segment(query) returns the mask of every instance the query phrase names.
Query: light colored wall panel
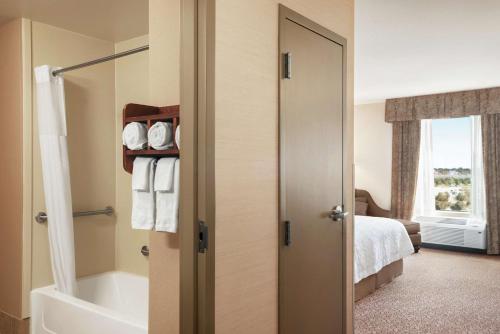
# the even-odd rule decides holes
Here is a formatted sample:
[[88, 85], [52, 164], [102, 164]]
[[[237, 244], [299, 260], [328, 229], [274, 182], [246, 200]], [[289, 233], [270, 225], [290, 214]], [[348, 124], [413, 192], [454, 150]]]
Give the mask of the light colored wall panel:
[[[131, 175], [124, 170], [122, 164], [122, 109], [128, 103], [148, 104], [149, 100], [149, 52], [142, 52], [128, 57], [120, 58], [115, 61], [116, 121], [116, 204], [116, 251], [115, 255], [116, 269], [141, 275], [148, 276], [148, 258], [143, 256], [140, 252], [141, 246], [149, 244], [149, 232], [140, 230], [132, 230], [130, 221], [132, 204], [131, 183]], [[115, 52], [120, 52], [148, 44], [148, 36], [141, 36], [115, 44]]]
[[[216, 210], [215, 257], [215, 333], [277, 333], [278, 237], [278, 26], [278, 1], [261, 0], [247, 1], [217, 0], [216, 4], [215, 127]], [[353, 42], [354, 0], [288, 0], [281, 3], [348, 39], [347, 54], [347, 165], [352, 166], [353, 92]], [[346, 171], [346, 210], [352, 212], [352, 169]], [[352, 219], [346, 222], [346, 234], [352, 235]], [[352, 267], [348, 264], [347, 281], [352, 280]], [[352, 288], [348, 288], [346, 298], [352, 300]], [[352, 253], [347, 253], [347, 264], [352, 263]], [[346, 310], [346, 318], [352, 316], [351, 310]], [[351, 323], [347, 323], [347, 332], [352, 331]], [[352, 248], [351, 241], [348, 237], [347, 249]]]
[[[149, 7], [150, 12], [149, 23], [150, 51], [149, 71], [150, 79], [150, 104], [160, 106], [180, 104], [180, 0], [149, 0]], [[179, 333], [179, 301], [180, 285], [179, 240], [178, 235], [158, 232], [150, 232], [150, 274], [149, 333], [154, 334], [174, 334]]]
[[386, 209], [390, 209], [391, 197], [391, 171], [392, 149], [392, 125], [385, 122], [385, 103], [377, 103], [375, 104], [367, 104], [355, 106], [354, 119], [354, 140], [355, 144], [354, 157], [356, 168], [356, 187], [370, 192], [377, 204]]
[[0, 133], [0, 140], [4, 145], [0, 161], [2, 168], [0, 175], [0, 207], [2, 214], [0, 225], [0, 310], [21, 319], [22, 305], [22, 276], [23, 206], [23, 154], [23, 132], [22, 59], [22, 27], [20, 18], [0, 26], [0, 47], [1, 53], [0, 70], [2, 74], [0, 78], [0, 112], [2, 116], [3, 129]]
[[[108, 62], [64, 74], [67, 117], [69, 156], [70, 160], [73, 207], [75, 211], [99, 209], [115, 203], [115, 132], [114, 63]], [[65, 67], [114, 53], [114, 43], [89, 37], [41, 23], [32, 22], [32, 61], [34, 67], [46, 64]], [[75, 218], [76, 271], [78, 276], [84, 276], [114, 269], [115, 251], [115, 218], [106, 216]], [[47, 226], [33, 222], [32, 249], [32, 285], [34, 289], [52, 283], [52, 279], [47, 232]], [[36, 103], [34, 103], [33, 114], [33, 215], [45, 209], [39, 146], [38, 140]]]
[[23, 71], [23, 163], [23, 275], [22, 279], [23, 291], [22, 314], [24, 319], [30, 316], [31, 271], [32, 261], [31, 262], [32, 232], [32, 151], [32, 92], [32, 82], [33, 72], [32, 68], [31, 35], [31, 20], [22, 18], [22, 37], [23, 49], [22, 53]]

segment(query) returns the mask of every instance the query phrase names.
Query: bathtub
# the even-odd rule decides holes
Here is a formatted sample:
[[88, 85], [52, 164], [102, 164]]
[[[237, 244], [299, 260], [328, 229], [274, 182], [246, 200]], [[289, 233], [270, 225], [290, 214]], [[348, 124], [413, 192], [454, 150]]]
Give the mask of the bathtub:
[[144, 277], [122, 272], [109, 272], [87, 277], [78, 280], [79, 297], [77, 298], [60, 293], [52, 286], [36, 289], [31, 292], [31, 334], [102, 334], [106, 333], [117, 334], [146, 334], [148, 330], [148, 279]]

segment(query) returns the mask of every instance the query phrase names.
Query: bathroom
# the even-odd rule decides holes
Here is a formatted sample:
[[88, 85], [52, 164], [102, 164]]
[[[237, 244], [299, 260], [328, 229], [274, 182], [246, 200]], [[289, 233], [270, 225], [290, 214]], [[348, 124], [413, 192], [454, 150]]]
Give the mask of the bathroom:
[[[352, 149], [354, 53], [354, 0], [85, 0], [1, 0], [0, 5], [0, 71], [0, 109], [5, 123], [0, 138], [5, 144], [0, 177], [0, 206], [4, 215], [0, 225], [0, 334], [87, 334], [118, 333], [122, 334], [279, 333], [280, 324], [280, 254], [283, 244], [280, 210], [280, 86], [284, 84], [282, 51], [283, 23], [288, 15], [305, 18], [345, 38], [345, 52], [337, 64], [345, 85], [336, 86], [337, 97], [343, 97], [346, 154], [342, 157], [346, 211], [353, 211], [353, 154]], [[180, 158], [178, 228], [176, 233], [132, 228], [133, 197], [132, 157], [143, 156], [123, 147], [122, 130], [132, 119], [130, 104], [149, 105], [140, 109], [179, 112], [177, 123], [182, 125]], [[40, 112], [35, 68], [46, 65], [71, 69], [55, 76], [64, 82], [67, 138], [73, 219], [74, 254], [50, 251], [51, 216], [43, 173], [44, 156], [38, 117]], [[344, 261], [338, 261], [338, 306], [335, 321], [352, 333], [353, 288], [349, 283], [352, 278], [352, 218], [348, 218], [341, 235]], [[53, 254], [74, 263], [79, 292], [78, 298], [54, 290]], [[169, 155], [143, 152], [145, 156], [165, 157]], [[297, 127], [306, 133], [314, 127]], [[67, 221], [71, 221], [70, 211], [66, 210]], [[126, 57], [114, 58], [125, 51]]]
[[[137, 229], [131, 226], [132, 202], [132, 174], [124, 169], [122, 134], [123, 108], [130, 103], [158, 106], [178, 105], [180, 101], [179, 90], [179, 35], [180, 1], [159, 1], [150, 5], [147, 0], [135, 1], [108, 1], [105, 5], [98, 1], [69, 1], [65, 4], [57, 4], [52, 1], [26, 2], [24, 7], [15, 0], [0, 5], [0, 43], [5, 59], [1, 66], [7, 75], [0, 80], [2, 102], [0, 108], [22, 111], [5, 115], [13, 130], [2, 132], [2, 139], [12, 143], [7, 149], [7, 157], [16, 163], [2, 175], [4, 186], [1, 197], [14, 199], [2, 204], [7, 219], [23, 221], [15, 228], [1, 226], [0, 266], [13, 269], [0, 277], [0, 333], [27, 333], [31, 321], [31, 333], [78, 333], [75, 329], [61, 328], [53, 314], [66, 315], [68, 325], [79, 327], [87, 320], [96, 328], [84, 328], [82, 333], [98, 333], [107, 328], [123, 333], [147, 333], [148, 328], [162, 327], [170, 321], [177, 327], [175, 306], [171, 312], [171, 318], [148, 311], [149, 305], [168, 308], [179, 292], [178, 266], [179, 246], [178, 234]], [[67, 136], [72, 204], [72, 211], [102, 213], [74, 218], [74, 264], [77, 278], [86, 278], [78, 283], [80, 301], [64, 303], [52, 296], [54, 278], [52, 270], [48, 231], [50, 219], [33, 219], [47, 211], [45, 200], [38, 120], [37, 82], [34, 69], [43, 65], [64, 68], [149, 45], [153, 39], [153, 50], [145, 50], [112, 60], [73, 70], [63, 73]], [[78, 316], [78, 309], [93, 308], [94, 303], [99, 306], [91, 311], [98, 316], [94, 319]], [[149, 301], [149, 284], [158, 285]], [[117, 321], [106, 324], [106, 316]]]

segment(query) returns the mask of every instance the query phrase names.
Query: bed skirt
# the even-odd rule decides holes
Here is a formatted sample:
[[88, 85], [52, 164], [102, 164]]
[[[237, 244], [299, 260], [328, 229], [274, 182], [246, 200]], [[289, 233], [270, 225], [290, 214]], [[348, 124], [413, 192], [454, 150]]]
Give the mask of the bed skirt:
[[355, 301], [358, 301], [372, 293], [377, 289], [386, 284], [391, 282], [395, 278], [399, 276], [403, 273], [403, 259], [400, 259], [384, 267], [377, 273], [369, 276], [365, 278], [359, 282], [355, 284]]

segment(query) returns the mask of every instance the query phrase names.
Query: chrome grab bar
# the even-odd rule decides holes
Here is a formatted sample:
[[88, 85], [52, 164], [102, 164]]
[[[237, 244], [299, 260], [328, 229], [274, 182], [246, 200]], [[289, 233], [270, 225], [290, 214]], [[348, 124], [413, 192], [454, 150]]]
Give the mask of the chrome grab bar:
[[[109, 206], [105, 207], [107, 208], [101, 210], [87, 211], [75, 212], [73, 213], [73, 217], [93, 216], [94, 215], [104, 215], [111, 216], [114, 212], [114, 211], [113, 207]], [[39, 212], [35, 217], [35, 221], [41, 224], [46, 222], [48, 218], [46, 213], [44, 212]]]

